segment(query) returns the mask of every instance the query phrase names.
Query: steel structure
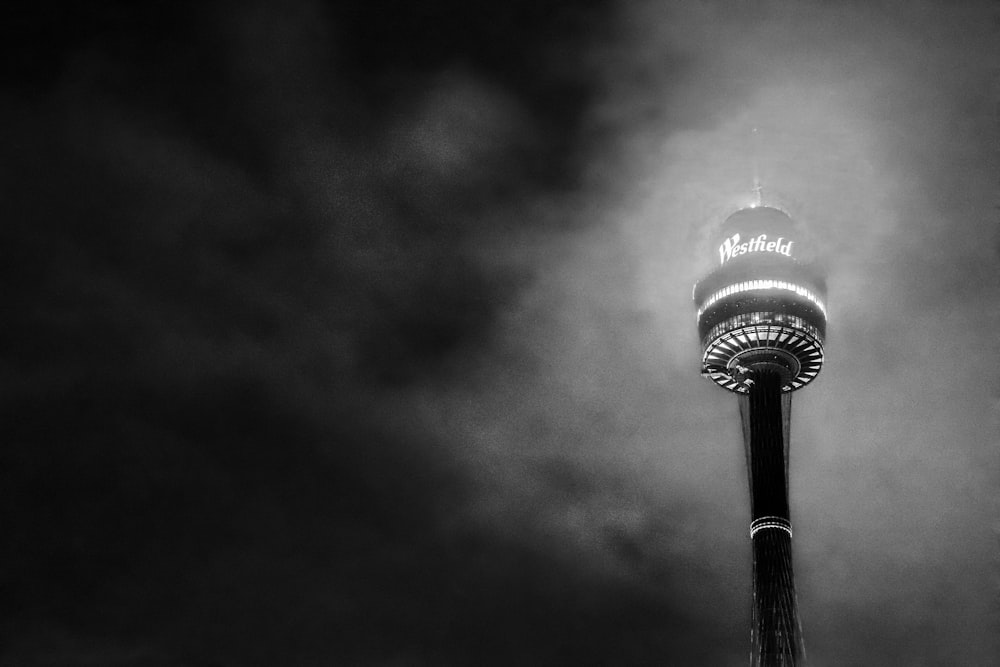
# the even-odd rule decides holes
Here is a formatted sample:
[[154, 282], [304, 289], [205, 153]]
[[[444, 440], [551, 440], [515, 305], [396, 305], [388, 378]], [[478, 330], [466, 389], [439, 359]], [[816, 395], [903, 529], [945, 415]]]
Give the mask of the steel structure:
[[799, 229], [788, 215], [773, 207], [757, 206], [737, 211], [723, 223], [718, 240], [718, 267], [695, 285], [694, 292], [702, 351], [702, 374], [739, 396], [751, 498], [750, 533], [753, 557], [753, 597], [751, 639], [751, 663], [754, 667], [798, 665], [805, 658], [792, 573], [791, 527], [788, 497], [788, 460], [791, 393], [812, 381], [821, 370], [827, 317], [825, 281]]

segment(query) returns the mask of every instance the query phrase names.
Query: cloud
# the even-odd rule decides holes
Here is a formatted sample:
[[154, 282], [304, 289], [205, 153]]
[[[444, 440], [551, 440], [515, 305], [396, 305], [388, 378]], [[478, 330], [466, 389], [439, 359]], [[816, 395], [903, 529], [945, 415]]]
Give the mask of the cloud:
[[829, 255], [831, 315], [827, 365], [819, 382], [795, 399], [792, 487], [798, 579], [807, 643], [815, 664], [891, 663], [944, 654], [974, 665], [991, 652], [989, 592], [977, 587], [993, 567], [988, 530], [996, 479], [990, 465], [995, 399], [970, 380], [991, 364], [981, 336], [994, 324], [996, 241], [988, 215], [993, 189], [984, 137], [997, 133], [987, 88], [993, 30], [979, 5], [857, 6], [774, 2], [738, 9], [715, 3], [667, 8], [656, 2], [545, 13], [529, 2], [477, 8], [393, 5], [377, 17], [360, 5], [259, 3], [246, 7], [217, 4], [171, 17], [144, 45], [148, 16], [125, 11], [110, 34], [81, 30], [51, 68], [4, 97], [8, 277], [14, 309], [4, 395], [17, 418], [6, 445], [0, 508], [15, 546], [5, 558], [11, 659], [121, 662], [152, 655], [166, 664], [310, 664], [334, 659], [365, 664], [744, 662], [749, 578], [745, 479], [735, 403], [699, 378], [690, 286], [708, 267], [708, 231], [750, 194], [749, 127], [759, 127], [758, 163], [767, 198], [788, 208]]

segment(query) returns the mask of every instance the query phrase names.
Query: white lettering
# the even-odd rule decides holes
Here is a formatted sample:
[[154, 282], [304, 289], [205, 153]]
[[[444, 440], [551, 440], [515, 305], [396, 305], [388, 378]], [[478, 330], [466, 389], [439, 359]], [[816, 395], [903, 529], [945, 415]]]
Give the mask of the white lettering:
[[733, 256], [733, 252], [735, 245], [739, 242], [740, 238], [739, 234], [737, 233], [730, 238], [725, 240], [719, 248], [720, 256], [720, 263], [724, 263]]
[[752, 252], [776, 252], [787, 256], [791, 256], [793, 241], [784, 242], [784, 237], [780, 237], [775, 241], [767, 241], [767, 235], [763, 234], [742, 243], [740, 234], [736, 233], [722, 243], [719, 247], [720, 263], [723, 264], [735, 257]]

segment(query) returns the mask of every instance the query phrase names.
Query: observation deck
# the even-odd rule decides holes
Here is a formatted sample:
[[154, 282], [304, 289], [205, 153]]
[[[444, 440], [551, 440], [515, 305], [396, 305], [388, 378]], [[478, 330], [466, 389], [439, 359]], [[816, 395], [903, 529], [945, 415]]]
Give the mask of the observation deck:
[[781, 375], [782, 392], [793, 391], [814, 380], [822, 366], [827, 314], [825, 280], [813, 262], [807, 261], [809, 248], [801, 240], [803, 235], [786, 213], [770, 207], [741, 209], [732, 215], [721, 226], [718, 250], [719, 266], [696, 285], [693, 291], [702, 350], [702, 373], [727, 390], [746, 394], [752, 381], [750, 371], [771, 370]]

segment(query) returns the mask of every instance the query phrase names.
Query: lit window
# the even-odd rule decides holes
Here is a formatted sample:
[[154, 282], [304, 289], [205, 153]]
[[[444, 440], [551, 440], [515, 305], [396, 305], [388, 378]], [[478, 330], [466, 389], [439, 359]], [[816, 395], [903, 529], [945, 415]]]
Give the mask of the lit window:
[[709, 296], [697, 313], [698, 319], [710, 307], [719, 300], [735, 294], [751, 290], [772, 289], [781, 289], [793, 292], [799, 296], [803, 297], [814, 303], [826, 317], [827, 312], [824, 304], [820, 298], [809, 290], [801, 286], [787, 282], [767, 279], [742, 282], [728, 286]]

